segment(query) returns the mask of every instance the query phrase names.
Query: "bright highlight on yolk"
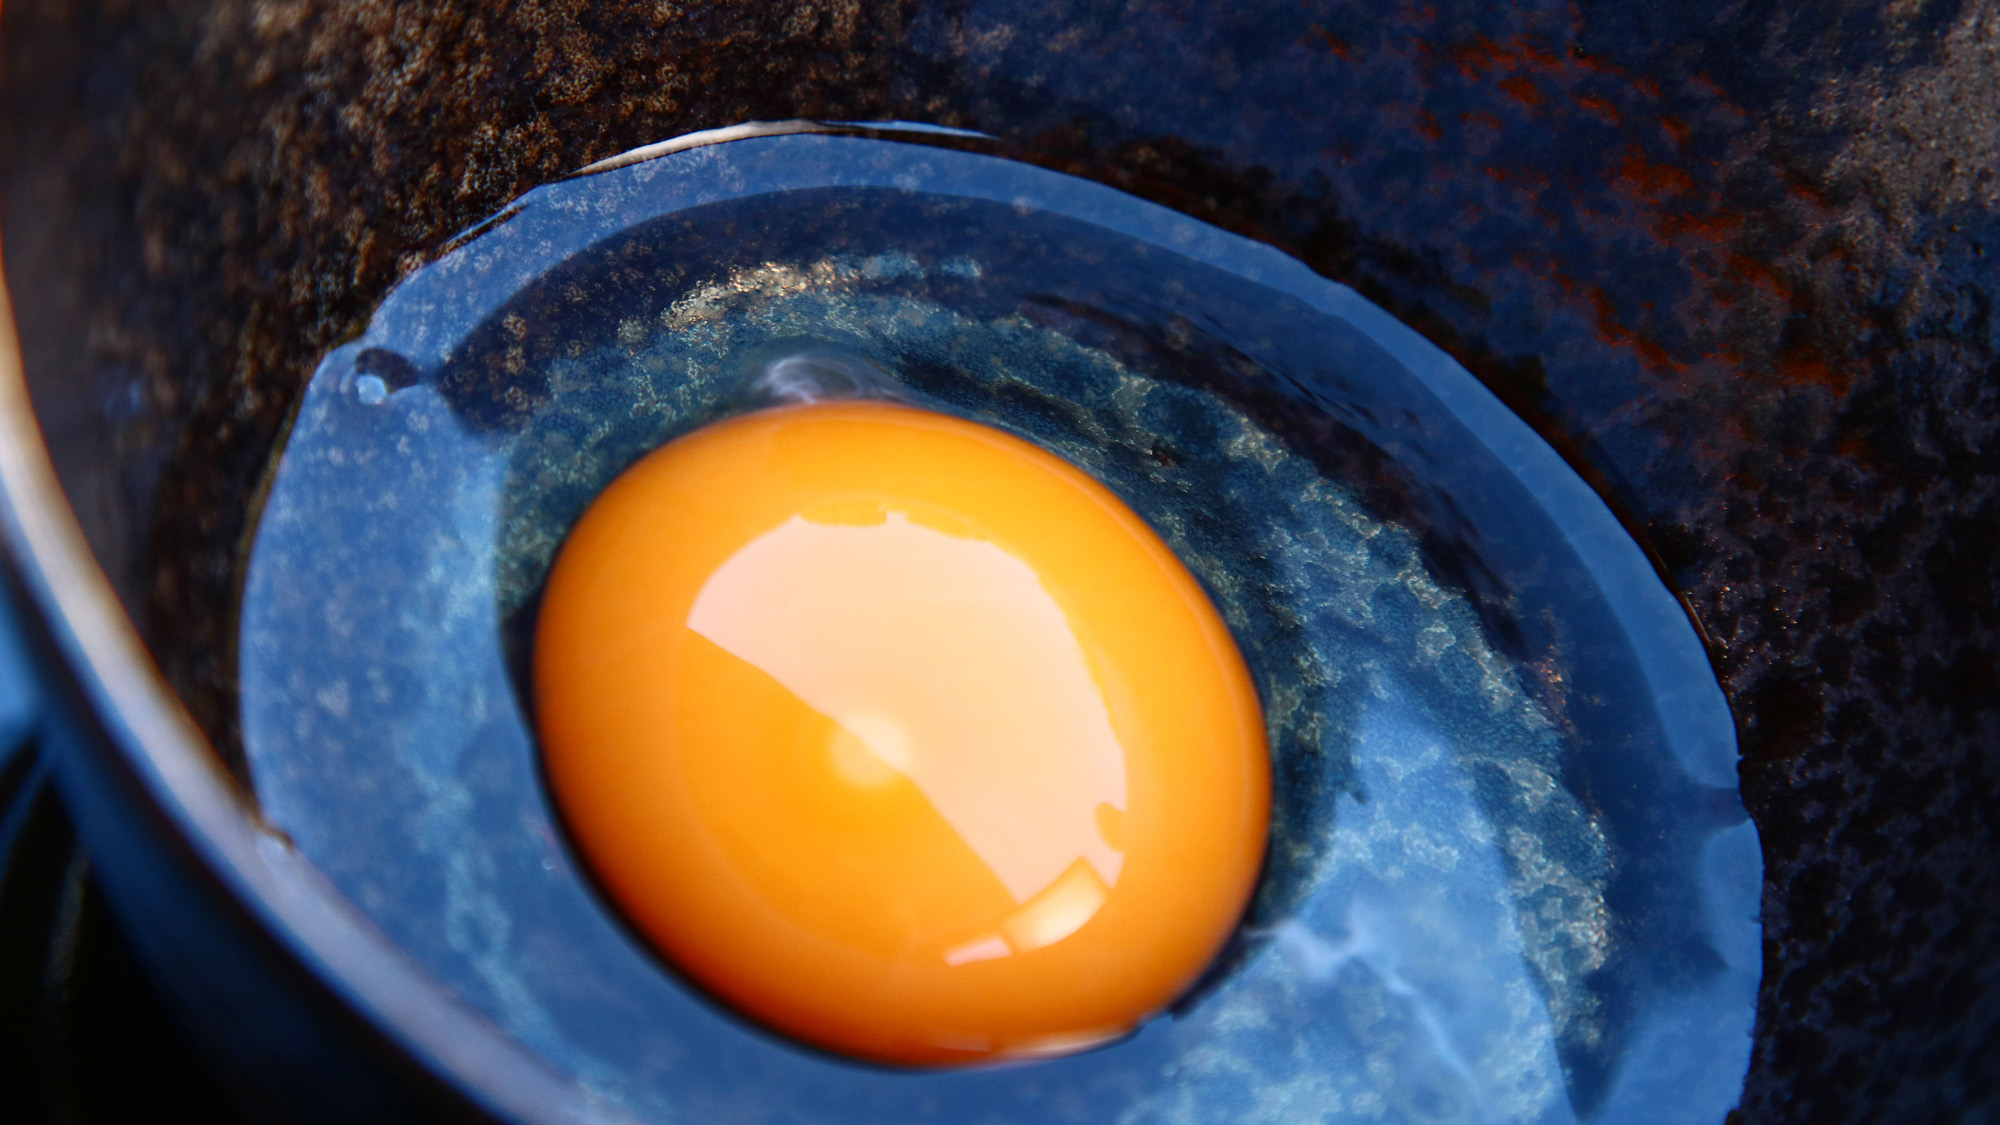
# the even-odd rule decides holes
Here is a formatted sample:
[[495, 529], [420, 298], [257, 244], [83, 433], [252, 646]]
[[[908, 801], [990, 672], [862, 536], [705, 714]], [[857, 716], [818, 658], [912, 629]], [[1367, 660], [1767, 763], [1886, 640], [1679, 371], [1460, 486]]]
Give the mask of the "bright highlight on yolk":
[[541, 607], [533, 666], [538, 722], [556, 799], [590, 866], [629, 919], [690, 979], [751, 1017], [807, 1043], [872, 1060], [923, 1065], [1062, 1053], [1118, 1037], [1169, 1003], [1197, 977], [1231, 933], [1257, 878], [1268, 829], [1270, 776], [1261, 709], [1239, 651], [1197, 582], [1143, 521], [1088, 475], [1038, 447], [975, 423], [880, 402], [778, 408], [717, 424], [656, 450], [611, 484], [579, 521], [554, 566]]

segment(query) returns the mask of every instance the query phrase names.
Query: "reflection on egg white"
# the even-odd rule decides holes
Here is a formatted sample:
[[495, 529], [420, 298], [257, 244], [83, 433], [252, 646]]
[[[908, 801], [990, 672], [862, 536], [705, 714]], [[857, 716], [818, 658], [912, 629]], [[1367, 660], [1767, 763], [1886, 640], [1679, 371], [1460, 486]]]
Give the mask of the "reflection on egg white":
[[1548, 1004], [1530, 974], [1494, 829], [1474, 797], [1472, 780], [1440, 731], [1424, 717], [1408, 685], [1384, 677], [1364, 710], [1354, 752], [1366, 801], [1344, 800], [1327, 877], [1301, 912], [1273, 929], [1279, 957], [1248, 966], [1243, 983], [1196, 1017], [1217, 1024], [1225, 1042], [1234, 1023], [1288, 1026], [1320, 1057], [1360, 1060], [1390, 1044], [1398, 1080], [1386, 1086], [1362, 1074], [1305, 1074], [1260, 1095], [1308, 1119], [1412, 1098], [1429, 1102], [1428, 1120], [1571, 1122]]

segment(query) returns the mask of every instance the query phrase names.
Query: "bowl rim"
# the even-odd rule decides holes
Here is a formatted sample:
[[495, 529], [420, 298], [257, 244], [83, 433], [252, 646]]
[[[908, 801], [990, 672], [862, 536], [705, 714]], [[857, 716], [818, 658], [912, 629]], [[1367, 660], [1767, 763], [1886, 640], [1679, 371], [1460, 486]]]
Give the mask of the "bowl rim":
[[[238, 906], [327, 994], [423, 1069], [494, 1118], [536, 1125], [580, 1122], [635, 1125], [640, 1119], [557, 1070], [417, 966], [273, 826], [263, 822], [250, 795], [225, 765], [154, 661], [84, 534], [55, 470], [29, 391], [8, 283], [0, 274], [0, 584], [17, 600], [22, 627], [35, 631], [47, 657], [36, 669], [92, 719], [88, 737], [112, 750], [105, 760], [152, 809], [192, 862], [193, 874]], [[680, 135], [605, 158], [557, 179], [588, 175], [690, 149], [752, 137], [805, 133], [886, 134], [915, 138], [993, 140], [986, 134], [916, 122], [826, 122], [799, 120], [744, 123]], [[447, 254], [466, 238], [464, 233], [440, 243], [434, 253]]]
[[560, 1074], [413, 964], [259, 813], [155, 664], [91, 548], [56, 475], [27, 387], [9, 287], [0, 277], [0, 569], [20, 604], [22, 624], [36, 632], [55, 660], [38, 662], [37, 672], [91, 715], [90, 737], [110, 746], [109, 761], [132, 782], [193, 860], [195, 875], [247, 910], [258, 925], [334, 999], [429, 1072], [495, 1118], [527, 1123], [634, 1122], [638, 1119]]
[[[0, 273], [0, 585], [18, 601], [20, 624], [36, 633], [45, 654], [36, 671], [92, 719], [88, 737], [112, 750], [105, 760], [152, 809], [192, 862], [193, 874], [240, 907], [322, 990], [419, 1066], [491, 1117], [533, 1125], [582, 1122], [637, 1125], [639, 1118], [555, 1069], [416, 965], [275, 828], [262, 820], [250, 795], [226, 766], [153, 659], [91, 547], [58, 478], [29, 392], [9, 285]], [[608, 157], [556, 179], [589, 175], [690, 149], [754, 137], [809, 133], [897, 136], [915, 140], [995, 140], [987, 134], [918, 122], [794, 120], [744, 123], [683, 134]], [[446, 255], [483, 224], [442, 242], [433, 252]]]

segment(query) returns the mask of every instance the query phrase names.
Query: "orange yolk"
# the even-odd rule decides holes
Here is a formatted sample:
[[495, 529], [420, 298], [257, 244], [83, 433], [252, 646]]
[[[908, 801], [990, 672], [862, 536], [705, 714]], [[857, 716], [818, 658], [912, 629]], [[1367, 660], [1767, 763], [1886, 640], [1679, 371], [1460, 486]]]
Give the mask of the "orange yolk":
[[578, 522], [552, 568], [533, 654], [535, 697], [548, 774], [567, 825], [602, 885], [639, 931], [691, 980], [747, 1015], [807, 1043], [880, 1062], [925, 1065], [1062, 1053], [1118, 1037], [1177, 998], [1230, 936], [1258, 876], [1270, 818], [1269, 760], [1258, 697], [1231, 636], [1194, 578], [1143, 521], [1088, 475], [1036, 446], [976, 423], [884, 403], [852, 402], [772, 409], [717, 424], [658, 449], [615, 480]]

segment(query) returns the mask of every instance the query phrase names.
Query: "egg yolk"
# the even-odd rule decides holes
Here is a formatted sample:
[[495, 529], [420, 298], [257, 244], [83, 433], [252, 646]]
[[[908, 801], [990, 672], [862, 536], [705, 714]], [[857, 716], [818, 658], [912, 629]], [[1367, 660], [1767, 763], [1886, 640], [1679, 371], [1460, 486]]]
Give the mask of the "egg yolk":
[[533, 672], [538, 724], [556, 803], [591, 869], [633, 925], [693, 982], [752, 1018], [807, 1043], [866, 1059], [916, 1066], [1065, 1053], [1121, 1036], [1184, 992], [1229, 937], [1258, 877], [1269, 827], [1269, 759], [1258, 696], [1226, 626], [1187, 569], [1140, 518], [1087, 474], [1038, 447], [980, 424], [883, 402], [848, 402], [771, 409], [718, 423], [653, 451], [610, 485], [574, 527], [551, 572], [537, 624]]

